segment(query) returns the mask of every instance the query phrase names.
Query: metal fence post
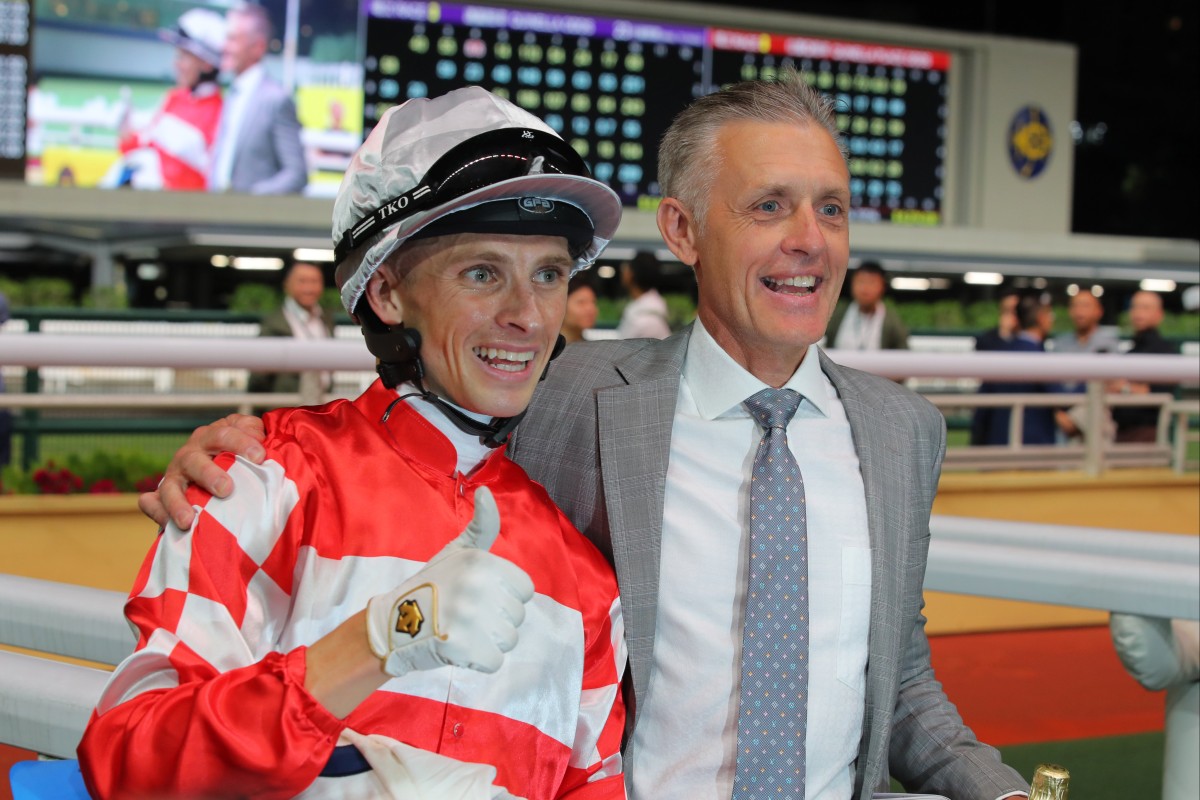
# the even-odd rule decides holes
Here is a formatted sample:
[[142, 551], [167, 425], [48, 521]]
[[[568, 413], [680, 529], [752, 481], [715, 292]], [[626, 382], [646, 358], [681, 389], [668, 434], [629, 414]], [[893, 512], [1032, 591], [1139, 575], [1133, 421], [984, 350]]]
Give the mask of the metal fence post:
[[1104, 421], [1107, 408], [1105, 401], [1106, 390], [1104, 380], [1089, 380], [1086, 385], [1086, 430], [1084, 436], [1084, 459], [1083, 470], [1085, 475], [1096, 477], [1103, 473], [1106, 438]]
[[[39, 431], [40, 414], [36, 409], [28, 408], [22, 412], [24, 427], [22, 439], [21, 468], [28, 472], [38, 460], [40, 450]], [[35, 367], [26, 370], [25, 379], [25, 392], [30, 393], [39, 393], [41, 388], [40, 369]], [[31, 333], [39, 332], [42, 319], [42, 315], [37, 313], [28, 313], [27, 318], [27, 330]]]

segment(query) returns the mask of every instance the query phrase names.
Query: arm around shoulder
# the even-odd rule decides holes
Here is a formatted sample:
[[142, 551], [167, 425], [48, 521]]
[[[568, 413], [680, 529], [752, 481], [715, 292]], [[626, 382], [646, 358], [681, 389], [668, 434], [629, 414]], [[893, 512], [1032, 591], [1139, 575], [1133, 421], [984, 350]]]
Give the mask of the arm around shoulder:
[[233, 484], [225, 470], [214, 464], [214, 457], [221, 452], [231, 452], [257, 464], [263, 461], [265, 454], [262, 444], [265, 434], [261, 418], [237, 414], [232, 414], [211, 424], [195, 429], [185, 444], [175, 453], [157, 489], [139, 496], [139, 509], [162, 527], [170, 521], [182, 530], [189, 530], [195, 517], [195, 511], [186, 493], [188, 486], [194, 484], [218, 497], [226, 497], [233, 490]]

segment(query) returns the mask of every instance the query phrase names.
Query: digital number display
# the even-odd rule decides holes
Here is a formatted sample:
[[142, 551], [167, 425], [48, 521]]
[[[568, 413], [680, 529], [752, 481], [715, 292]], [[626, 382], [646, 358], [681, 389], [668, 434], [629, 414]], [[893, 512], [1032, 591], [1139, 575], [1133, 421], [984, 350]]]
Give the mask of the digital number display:
[[659, 196], [656, 180], [658, 142], [675, 115], [704, 91], [701, 76], [705, 30], [699, 28], [487, 7], [377, 0], [369, 5], [364, 82], [364, 130], [369, 130], [387, 108], [409, 98], [437, 96], [464, 85], [480, 85], [544, 119], [587, 160], [595, 176], [610, 185], [628, 206]]
[[852, 219], [871, 221], [893, 221], [914, 224], [935, 224], [941, 220], [942, 190], [944, 176], [949, 56], [946, 52], [785, 35], [711, 28], [708, 37], [713, 89], [737, 81], [772, 77], [780, 69], [788, 65], [807, 75], [816, 87], [836, 100], [839, 126], [849, 150]]
[[661, 194], [656, 180], [658, 143], [674, 116], [694, 99], [738, 80], [768, 77], [787, 66], [795, 67], [838, 103], [838, 122], [849, 148], [853, 219], [936, 225], [941, 217], [949, 54], [944, 52], [758, 32], [551, 12], [403, 0], [373, 0], [367, 3], [364, 91], [364, 131], [369, 130], [389, 107], [410, 98], [435, 96], [466, 85], [482, 85], [543, 119], [579, 151], [598, 178], [610, 184], [626, 205], [653, 210]]
[[23, 179], [25, 168], [26, 106], [28, 88], [31, 21], [29, 3], [22, 0], [0, 0], [0, 179]]

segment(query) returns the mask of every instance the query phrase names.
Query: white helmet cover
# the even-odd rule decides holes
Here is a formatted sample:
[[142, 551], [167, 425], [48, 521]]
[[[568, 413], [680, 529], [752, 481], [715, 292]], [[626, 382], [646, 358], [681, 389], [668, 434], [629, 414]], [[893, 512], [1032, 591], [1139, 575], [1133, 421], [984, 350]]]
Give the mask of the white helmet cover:
[[[585, 212], [593, 227], [592, 243], [577, 258], [574, 272], [590, 266], [612, 239], [620, 220], [622, 209], [620, 198], [611, 188], [587, 175], [533, 169], [444, 199], [440, 203], [406, 215], [396, 208], [399, 197], [422, 197], [432, 191], [422, 184], [431, 168], [452, 149], [468, 140], [508, 129], [514, 137], [536, 138], [548, 134], [566, 149], [561, 137], [537, 117], [479, 87], [466, 87], [432, 99], [413, 99], [387, 110], [355, 154], [343, 178], [333, 208], [333, 240], [341, 258], [335, 274], [345, 308], [352, 314], [372, 274], [391, 254], [421, 229], [449, 215], [491, 201], [532, 197], [567, 203]], [[474, 164], [465, 162], [458, 171], [468, 171]], [[360, 244], [374, 240], [365, 250]]]

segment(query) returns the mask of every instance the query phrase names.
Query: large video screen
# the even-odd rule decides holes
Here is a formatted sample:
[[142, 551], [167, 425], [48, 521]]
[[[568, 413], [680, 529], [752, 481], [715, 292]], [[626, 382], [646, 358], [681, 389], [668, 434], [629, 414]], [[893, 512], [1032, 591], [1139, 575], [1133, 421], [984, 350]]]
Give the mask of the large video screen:
[[365, 127], [370, 127], [388, 107], [410, 97], [436, 96], [465, 84], [479, 84], [537, 115], [568, 140], [590, 165], [596, 178], [611, 184], [628, 206], [657, 196], [655, 153], [659, 139], [676, 113], [706, 90], [702, 75], [705, 44], [703, 28], [480, 6], [374, 0], [369, 3], [365, 65]]
[[369, 129], [387, 108], [410, 97], [434, 96], [466, 84], [480, 84], [545, 119], [588, 160], [596, 176], [612, 185], [627, 205], [652, 209], [658, 198], [656, 147], [674, 115], [692, 100], [734, 81], [771, 76], [783, 67], [795, 67], [839, 103], [839, 123], [850, 149], [853, 216], [862, 220], [936, 224], [941, 217], [949, 56], [946, 52], [739, 30], [511, 8], [404, 0], [368, 0], [366, 25], [364, 127]]
[[[218, 129], [218, 114], [192, 114], [169, 105], [171, 92], [187, 77], [176, 62], [177, 47], [161, 35], [179, 28], [184, 15], [199, 9], [223, 18], [232, 4], [226, 0], [141, 0], [137, 2], [95, 2], [91, 0], [37, 0], [34, 4], [35, 28], [28, 97], [25, 179], [30, 184], [142, 189], [207, 188], [173, 180], [170, 174], [156, 174], [163, 160], [143, 144], [154, 142], [204, 175]], [[292, 97], [307, 174], [303, 187], [285, 190], [314, 195], [333, 195], [350, 156], [363, 138], [361, 43], [357, 0], [330, 0], [300, 3], [291, 0], [262, 0], [271, 27], [270, 46], [262, 62], [263, 71]], [[223, 70], [216, 89], [227, 103], [231, 73]], [[199, 153], [193, 141], [198, 131], [205, 137]]]
[[[294, 97], [308, 172], [305, 195], [332, 196], [351, 154], [385, 109], [410, 98], [434, 96], [468, 84], [483, 85], [546, 120], [586, 158], [596, 177], [609, 183], [629, 206], [653, 210], [660, 197], [656, 158], [658, 144], [672, 118], [690, 101], [737, 80], [766, 77], [792, 66], [836, 100], [850, 153], [852, 217], [863, 220], [935, 225], [941, 220], [951, 55], [943, 51], [637, 18], [594, 16], [572, 12], [406, 0], [262, 0], [274, 31], [264, 68]], [[173, 189], [131, 176], [139, 166], [127, 149], [129, 133], [160, 128], [163, 103], [177, 82], [174, 47], [160, 37], [196, 7], [224, 14], [231, 3], [158, 0], [111, 4], [80, 0], [39, 0], [33, 4], [36, 26], [28, 95], [25, 178], [35, 184]], [[220, 89], [228, 103], [230, 73], [222, 72]]]

